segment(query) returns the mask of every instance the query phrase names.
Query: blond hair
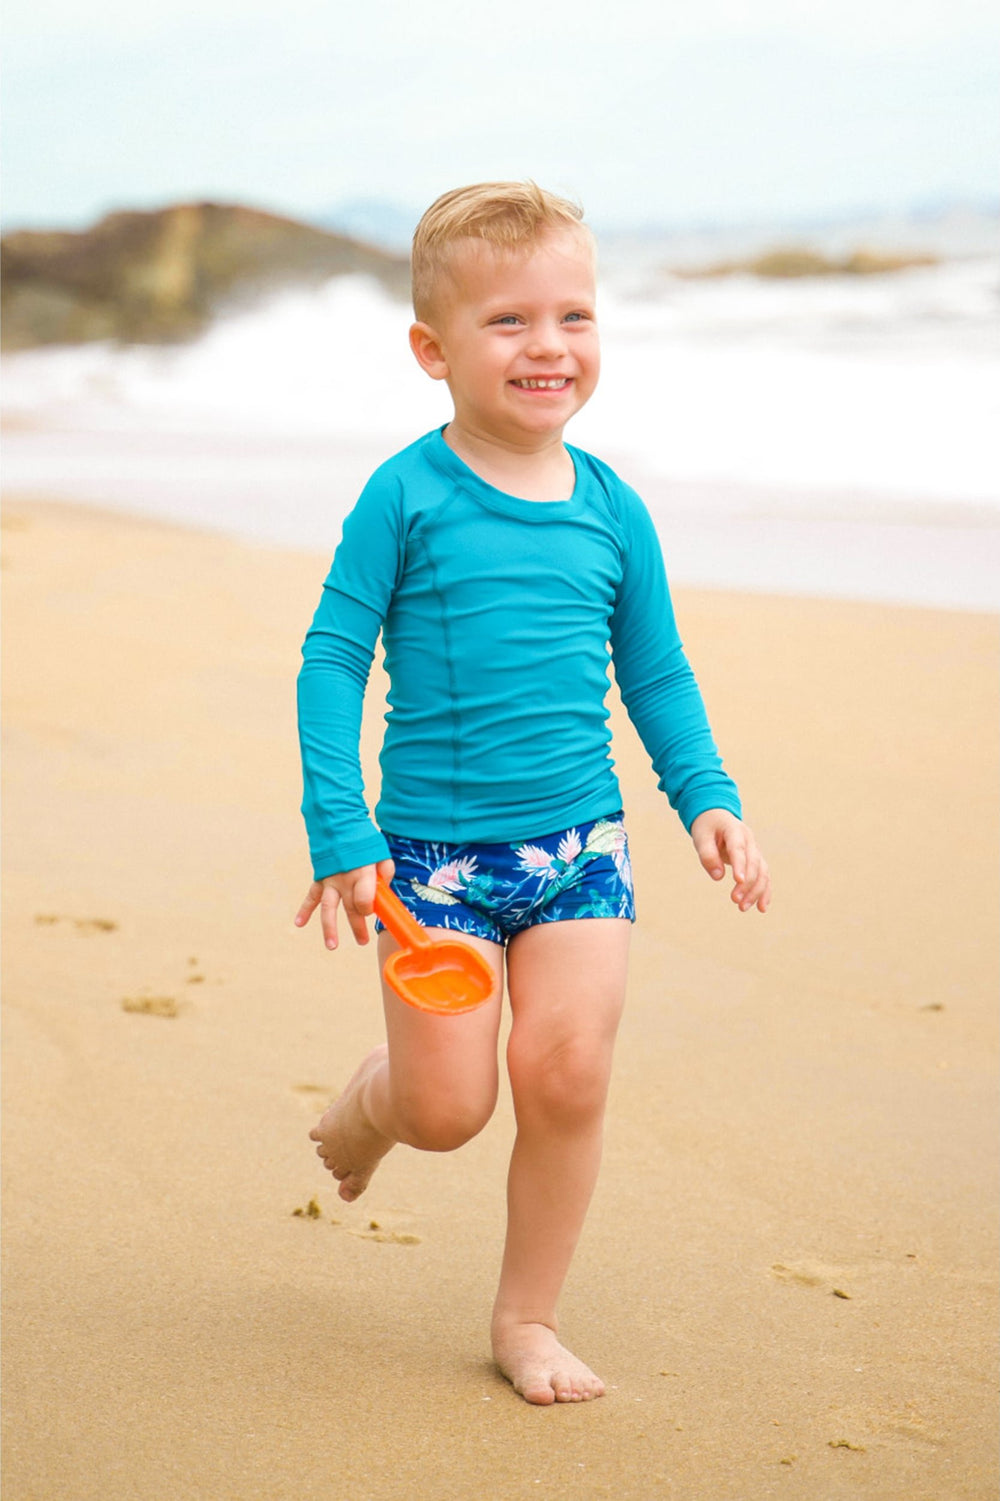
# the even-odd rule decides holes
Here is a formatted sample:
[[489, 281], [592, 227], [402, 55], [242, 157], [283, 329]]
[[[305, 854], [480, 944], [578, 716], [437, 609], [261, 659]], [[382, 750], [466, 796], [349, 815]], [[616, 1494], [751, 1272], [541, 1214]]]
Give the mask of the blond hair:
[[532, 181], [520, 182], [487, 182], [452, 190], [439, 197], [423, 215], [414, 234], [411, 259], [413, 304], [417, 319], [424, 319], [431, 311], [438, 284], [449, 272], [454, 248], [458, 242], [472, 240], [484, 242], [496, 252], [507, 255], [535, 242], [548, 231], [571, 228], [591, 239], [590, 230], [582, 223], [583, 211], [577, 204], [544, 190]]

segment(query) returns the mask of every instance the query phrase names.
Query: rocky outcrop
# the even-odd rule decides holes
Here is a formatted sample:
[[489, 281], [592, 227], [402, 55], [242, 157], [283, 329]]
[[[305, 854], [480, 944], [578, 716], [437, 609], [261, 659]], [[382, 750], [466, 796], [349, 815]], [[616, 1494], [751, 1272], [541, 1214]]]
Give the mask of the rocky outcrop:
[[318, 283], [338, 274], [362, 273], [377, 277], [391, 292], [404, 296], [409, 288], [406, 259], [296, 221], [245, 207], [197, 202], [149, 212], [115, 212], [84, 232], [17, 231], [3, 237], [2, 332], [5, 349], [106, 339], [142, 343], [184, 340], [198, 334], [218, 311], [248, 303], [281, 286]]
[[860, 249], [842, 257], [832, 257], [807, 247], [790, 246], [773, 250], [749, 259], [729, 261], [694, 269], [673, 269], [672, 274], [689, 280], [744, 274], [765, 278], [795, 278], [840, 275], [874, 275], [939, 264], [939, 257], [927, 254], [890, 254]]

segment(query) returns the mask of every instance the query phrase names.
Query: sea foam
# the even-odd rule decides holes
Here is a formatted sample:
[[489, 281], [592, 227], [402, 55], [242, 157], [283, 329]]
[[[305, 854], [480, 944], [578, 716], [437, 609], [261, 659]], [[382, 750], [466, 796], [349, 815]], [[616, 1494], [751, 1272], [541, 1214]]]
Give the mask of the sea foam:
[[[604, 373], [596, 395], [567, 432], [571, 440], [664, 479], [835, 492], [859, 489], [887, 497], [1000, 504], [996, 458], [998, 349], [995, 334], [995, 269], [990, 261], [969, 260], [875, 276], [772, 281], [742, 275], [696, 281], [662, 274], [639, 288], [612, 274], [600, 300]], [[341, 440], [391, 451], [449, 416], [447, 391], [424, 377], [405, 347], [410, 310], [364, 278], [339, 278], [314, 291], [289, 290], [252, 309], [221, 317], [198, 341], [178, 348], [94, 345], [19, 353], [5, 361], [5, 409], [26, 422], [94, 433], [150, 432]]]

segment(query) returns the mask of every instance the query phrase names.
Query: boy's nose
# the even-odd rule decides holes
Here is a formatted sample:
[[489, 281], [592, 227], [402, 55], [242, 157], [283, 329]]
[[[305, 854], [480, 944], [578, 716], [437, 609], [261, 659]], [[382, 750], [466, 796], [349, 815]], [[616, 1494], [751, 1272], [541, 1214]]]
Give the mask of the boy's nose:
[[549, 358], [561, 355], [565, 352], [565, 340], [561, 326], [554, 324], [552, 325], [541, 325], [532, 330], [532, 337], [527, 344], [527, 351], [530, 356], [536, 358]]

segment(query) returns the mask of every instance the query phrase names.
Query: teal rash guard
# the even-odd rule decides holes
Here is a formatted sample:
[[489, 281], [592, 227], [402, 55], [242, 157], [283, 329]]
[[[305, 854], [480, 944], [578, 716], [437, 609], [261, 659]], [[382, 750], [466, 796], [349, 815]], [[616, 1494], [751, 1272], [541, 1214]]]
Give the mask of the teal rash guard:
[[[611, 661], [619, 691], [667, 796], [686, 827], [704, 810], [723, 807], [740, 817], [738, 789], [722, 768], [697, 684], [678, 636], [658, 538], [642, 500], [603, 463], [579, 449], [569, 448], [577, 478], [569, 500], [537, 503], [510, 496], [480, 479], [434, 430], [377, 469], [348, 518], [303, 653], [298, 689], [305, 817], [316, 879], [378, 861], [389, 854], [381, 829], [410, 838], [465, 843], [520, 842], [603, 816], [622, 806], [613, 765], [606, 705]], [[381, 795], [373, 822], [366, 805], [359, 758], [362, 701], [380, 629], [391, 687], [381, 759]]]

